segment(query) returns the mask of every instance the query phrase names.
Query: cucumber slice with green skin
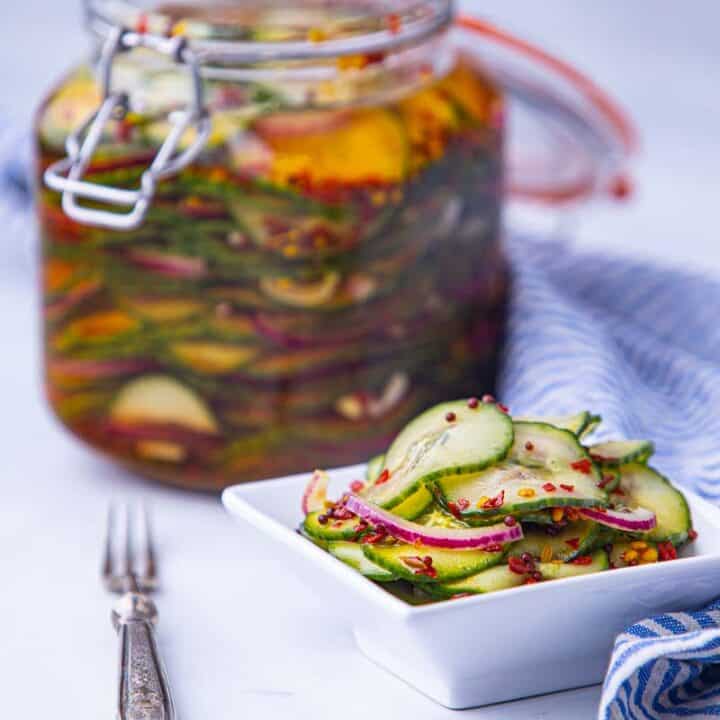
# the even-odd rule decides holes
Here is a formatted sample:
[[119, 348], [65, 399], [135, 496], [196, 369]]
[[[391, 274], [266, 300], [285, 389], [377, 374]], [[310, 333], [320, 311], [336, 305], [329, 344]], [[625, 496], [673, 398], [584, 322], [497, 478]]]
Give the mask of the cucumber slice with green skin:
[[601, 423], [602, 421], [602, 416], [598, 415], [591, 415], [586, 427], [581, 430], [578, 434], [579, 439], [583, 439], [594, 432]]
[[393, 573], [377, 565], [368, 559], [363, 552], [363, 546], [359, 543], [344, 541], [333, 541], [328, 544], [327, 549], [332, 555], [356, 570], [365, 577], [380, 582], [388, 582], [396, 579]]
[[379, 454], [370, 459], [367, 464], [365, 475], [366, 479], [369, 483], [373, 483], [379, 476], [384, 466], [385, 458], [385, 454]]
[[646, 463], [655, 450], [652, 442], [643, 440], [629, 440], [627, 441], [611, 441], [595, 444], [588, 448], [589, 453], [593, 460], [605, 467], [616, 467], [632, 463]]
[[433, 503], [434, 498], [428, 487], [422, 486], [413, 494], [392, 508], [392, 513], [407, 520], [414, 520], [426, 512]]
[[[585, 460], [591, 461], [590, 457], [575, 435], [570, 431], [557, 428], [547, 423], [537, 422], [514, 422], [514, 441], [508, 457], [513, 461], [521, 465], [532, 468], [543, 468], [555, 471], [565, 469], [573, 463], [581, 462]], [[590, 463], [588, 475], [595, 476], [596, 482], [600, 480], [598, 470]]]
[[512, 553], [517, 555], [527, 551], [536, 558], [540, 558], [551, 552], [552, 556], [548, 560], [560, 560], [564, 562], [571, 560], [578, 556], [586, 554], [597, 545], [598, 538], [600, 534], [600, 526], [595, 522], [582, 520], [570, 523], [556, 535], [552, 536], [547, 534], [544, 529], [524, 529], [524, 538], [512, 545]]
[[[609, 555], [611, 567], [616, 568], [628, 567], [640, 564], [649, 564], [658, 560], [657, 548], [657, 544], [652, 542], [643, 541], [647, 545], [647, 549], [653, 549], [655, 552], [653, 560], [643, 559], [642, 556], [645, 551], [636, 549], [631, 546], [633, 541], [621, 542], [613, 542]], [[629, 557], [625, 557], [627, 552], [632, 552], [636, 554]]]
[[641, 507], [654, 512], [656, 516], [656, 527], [643, 535], [643, 540], [647, 539], [656, 542], [669, 541], [676, 545], [685, 542], [692, 525], [690, 512], [685, 496], [664, 477], [651, 468], [637, 463], [621, 467], [620, 489], [623, 495], [615, 493], [611, 494], [611, 502], [626, 505], [632, 508]]
[[[554, 471], [540, 468], [530, 468], [512, 463], [501, 463], [476, 475], [442, 478], [436, 482], [438, 502], [445, 508], [457, 510], [460, 518], [471, 525], [482, 524], [493, 518], [503, 517], [509, 514], [516, 516], [550, 507], [606, 507], [609, 501], [607, 493], [596, 485], [595, 476], [570, 469]], [[502, 505], [483, 507], [487, 500], [502, 498]]]
[[422, 485], [442, 477], [477, 472], [503, 459], [513, 444], [513, 424], [510, 418], [494, 405], [481, 403], [471, 409], [465, 399], [436, 405], [410, 422], [399, 434], [388, 451], [384, 465], [390, 472], [390, 479], [383, 484], [370, 487], [365, 493], [365, 498], [384, 508], [391, 508], [415, 492]]
[[[482, 594], [517, 587], [525, 583], [525, 576], [512, 572], [507, 565], [503, 563], [475, 575], [450, 583], [444, 583], [434, 586], [430, 589], [433, 594], [442, 597], [451, 597], [458, 594]], [[578, 576], [607, 570], [609, 566], [607, 554], [601, 549], [592, 554], [592, 562], [586, 565], [582, 565], [571, 563], [537, 563], [537, 568], [542, 574], [545, 581]]]
[[324, 513], [319, 512], [312, 512], [307, 515], [302, 525], [302, 530], [309, 535], [314, 538], [325, 541], [350, 540], [354, 539], [358, 534], [359, 519], [356, 517], [346, 520], [338, 520], [329, 518], [327, 522], [323, 524], [318, 521], [318, 517]]
[[567, 430], [578, 436], [586, 429], [593, 418], [597, 417], [587, 411], [583, 411], [574, 415], [539, 417], [522, 417], [514, 418], [515, 422], [549, 424], [559, 429]]
[[[372, 562], [398, 577], [420, 584], [446, 582], [459, 579], [479, 572], [499, 563], [503, 556], [503, 552], [489, 552], [481, 550], [451, 550], [412, 544], [380, 545], [367, 544], [363, 546], [364, 555]], [[432, 576], [423, 572], [419, 563], [429, 556], [436, 574]]]

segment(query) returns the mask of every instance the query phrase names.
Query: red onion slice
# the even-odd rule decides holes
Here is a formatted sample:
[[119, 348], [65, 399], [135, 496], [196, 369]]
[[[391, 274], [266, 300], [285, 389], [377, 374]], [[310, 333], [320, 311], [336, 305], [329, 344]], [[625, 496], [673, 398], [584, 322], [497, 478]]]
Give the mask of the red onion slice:
[[656, 525], [656, 517], [653, 512], [644, 508], [637, 508], [633, 510], [623, 511], [608, 509], [585, 508], [580, 511], [580, 515], [585, 518], [610, 527], [630, 532], [645, 532], [653, 529]]
[[346, 508], [371, 524], [384, 527], [391, 536], [409, 543], [417, 542], [427, 546], [455, 549], [470, 549], [516, 541], [524, 536], [519, 522], [509, 527], [503, 524], [474, 528], [449, 528], [427, 527], [403, 519], [355, 495], [348, 495], [345, 501]]

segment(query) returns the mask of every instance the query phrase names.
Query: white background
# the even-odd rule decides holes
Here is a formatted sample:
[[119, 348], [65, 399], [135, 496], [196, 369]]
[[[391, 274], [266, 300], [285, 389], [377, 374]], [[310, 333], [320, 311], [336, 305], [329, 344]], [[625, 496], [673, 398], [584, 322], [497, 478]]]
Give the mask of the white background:
[[[0, 566], [3, 578], [0, 611], [4, 624], [0, 652], [0, 712], [6, 717], [99, 718], [113, 713], [115, 645], [108, 618], [109, 602], [98, 585], [97, 572], [103, 513], [109, 498], [149, 497], [156, 512], [163, 576], [161, 641], [183, 718], [328, 718], [340, 712], [344, 717], [440, 719], [454, 717], [370, 664], [355, 651], [348, 629], [311, 589], [275, 571], [272, 557], [250, 530], [230, 524], [215, 499], [146, 486], [89, 454], [55, 426], [41, 402], [36, 345], [37, 315], [29, 271], [5, 262], [7, 248], [0, 248], [0, 404], [0, 481], [4, 490], [0, 506]], [[717, 40], [720, 6], [713, 0], [678, 3], [671, 0], [597, 1], [478, 0], [464, 5], [569, 59], [615, 94], [640, 127], [643, 149], [633, 168], [639, 192], [625, 207], [602, 202], [563, 220], [578, 244], [645, 256], [710, 272], [720, 271], [719, 203], [720, 47]], [[27, 125], [40, 94], [83, 53], [84, 44], [78, 4], [69, 0], [0, 0], [0, 116]], [[598, 689], [587, 689], [467, 712], [463, 717], [488, 719], [592, 718]]]

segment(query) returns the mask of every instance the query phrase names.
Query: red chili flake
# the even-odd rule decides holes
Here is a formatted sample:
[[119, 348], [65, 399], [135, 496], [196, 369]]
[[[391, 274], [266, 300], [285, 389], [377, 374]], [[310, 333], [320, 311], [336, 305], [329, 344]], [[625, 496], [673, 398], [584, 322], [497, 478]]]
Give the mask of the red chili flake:
[[572, 560], [572, 564], [579, 565], [588, 565], [592, 563], [592, 557], [588, 555], [583, 556], [579, 556]]
[[690, 529], [688, 533], [688, 540], [690, 541], [694, 541], [698, 536], [698, 532], [694, 529]]
[[513, 516], [509, 515], [504, 518], [504, 523], [507, 527], [511, 527], [515, 526], [517, 522], [515, 518]]
[[580, 540], [579, 536], [574, 538], [571, 538], [565, 541], [565, 545], [566, 544], [571, 548], [575, 550], [579, 549]]
[[392, 34], [397, 34], [401, 31], [402, 22], [400, 16], [396, 13], [391, 13], [386, 16], [386, 20], [389, 32]]
[[460, 517], [460, 510], [458, 506], [455, 502], [451, 501], [450, 500], [447, 504], [448, 509], [454, 516], [459, 517]]
[[567, 520], [572, 522], [577, 521], [580, 517], [579, 511], [575, 508], [569, 507], [565, 509], [565, 516]]
[[423, 562], [427, 567], [432, 566], [433, 562], [433, 560], [431, 556], [428, 555], [423, 558]]
[[557, 488], [554, 484], [550, 482], [546, 482], [542, 487], [546, 492], [555, 492]]
[[624, 497], [626, 494], [622, 488], [618, 487], [612, 493]]
[[484, 549], [487, 552], [501, 552], [503, 549], [503, 545], [500, 543], [493, 543], [486, 545]]
[[558, 485], [560, 486], [559, 487], [568, 492], [573, 492], [576, 486], [562, 483]]
[[135, 29], [138, 34], [147, 34], [149, 27], [148, 19], [147, 14], [143, 13], [139, 15], [135, 27]]
[[446, 413], [445, 418], [447, 422], [451, 423], [455, 421], [457, 417], [455, 413], [453, 412], [450, 412]]
[[603, 463], [608, 461], [608, 458], [605, 457], [597, 454], [591, 453], [589, 453], [592, 460], [599, 463]]
[[590, 474], [592, 469], [592, 462], [589, 458], [584, 458], [575, 462], [570, 465], [572, 469], [585, 474]]
[[526, 578], [524, 582], [525, 586], [526, 585], [536, 584], [539, 581], [535, 578], [531, 576], [527, 578]]
[[365, 485], [362, 481], [358, 480], [354, 480], [350, 485], [350, 488], [352, 492], [356, 493], [360, 492], [364, 489]]
[[479, 405], [479, 401], [477, 397], [472, 397], [468, 399], [467, 403], [468, 407], [472, 409], [476, 409]]
[[389, 469], [384, 469], [378, 477], [374, 485], [379, 485], [383, 484], [389, 480], [391, 475]]
[[508, 566], [511, 572], [516, 573], [514, 574], [524, 575], [530, 571], [530, 569], [527, 565], [520, 557], [516, 556], [510, 556], [508, 559]]
[[673, 560], [677, 558], [677, 552], [675, 548], [670, 541], [658, 543], [658, 553], [660, 561], [666, 561]]
[[501, 490], [495, 497], [489, 499], [483, 503], [482, 508], [485, 509], [492, 509], [501, 507], [504, 503], [504, 497], [505, 491]]
[[535, 447], [533, 443], [531, 441], [527, 441], [524, 446], [527, 451], [533, 451]]
[[332, 523], [332, 527], [335, 528], [339, 528], [343, 526], [343, 521], [341, 520], [337, 520]]
[[468, 499], [464, 498], [458, 498], [458, 499], [456, 504], [460, 511], [465, 511], [470, 506], [470, 502]]
[[493, 404], [496, 402], [495, 397], [489, 394], [486, 394], [482, 396], [482, 402], [486, 404]]
[[386, 534], [384, 533], [373, 533], [365, 535], [360, 539], [360, 543], [365, 544], [375, 544], [386, 538]]
[[604, 475], [601, 480], [598, 484], [597, 486], [602, 489], [612, 482], [615, 478], [613, 475]]
[[437, 577], [437, 570], [433, 567], [426, 567], [422, 570], [418, 570], [414, 571], [414, 575], [423, 575], [429, 577], [433, 579]]
[[506, 414], [510, 413], [509, 412], [509, 408], [505, 405], [501, 403], [497, 403], [497, 408], [502, 412]]

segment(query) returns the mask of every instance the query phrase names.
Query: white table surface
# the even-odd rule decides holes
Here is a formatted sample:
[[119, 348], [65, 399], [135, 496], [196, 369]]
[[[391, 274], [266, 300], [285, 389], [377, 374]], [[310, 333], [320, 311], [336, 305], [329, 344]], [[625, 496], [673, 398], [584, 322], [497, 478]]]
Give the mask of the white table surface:
[[[0, 611], [4, 624], [0, 649], [0, 709], [4, 717], [98, 718], [112, 715], [115, 690], [115, 638], [108, 621], [109, 601], [100, 588], [97, 573], [104, 512], [109, 499], [149, 498], [155, 510], [162, 574], [160, 641], [174, 687], [182, 718], [324, 719], [339, 711], [344, 717], [431, 720], [456, 717], [376, 668], [355, 650], [349, 630], [308, 586], [276, 573], [272, 557], [253, 532], [226, 519], [217, 498], [188, 494], [144, 484], [87, 452], [58, 428], [43, 405], [40, 392], [35, 299], [29, 276], [0, 258], [0, 326], [4, 329], [0, 355], [0, 472], [4, 495], [0, 505], [0, 564], [3, 576]], [[580, 244], [633, 253], [711, 271], [720, 270], [716, 212], [720, 155], [718, 140], [720, 69], [716, 39], [720, 8], [713, 0], [679, 6], [670, 0], [639, 0], [633, 3], [558, 0], [549, 6], [529, 0], [489, 0], [465, 4], [563, 54], [608, 86], [633, 113], [642, 131], [644, 152], [634, 168], [640, 191], [634, 202], [620, 209], [601, 203], [562, 221]], [[75, 5], [68, 0], [26, 0], [21, 3], [2, 2], [0, 29], [1, 114], [26, 123], [39, 94], [78, 54], [81, 38]], [[593, 717], [599, 690], [591, 688], [469, 711], [463, 716], [485, 720], [580, 720]]]

